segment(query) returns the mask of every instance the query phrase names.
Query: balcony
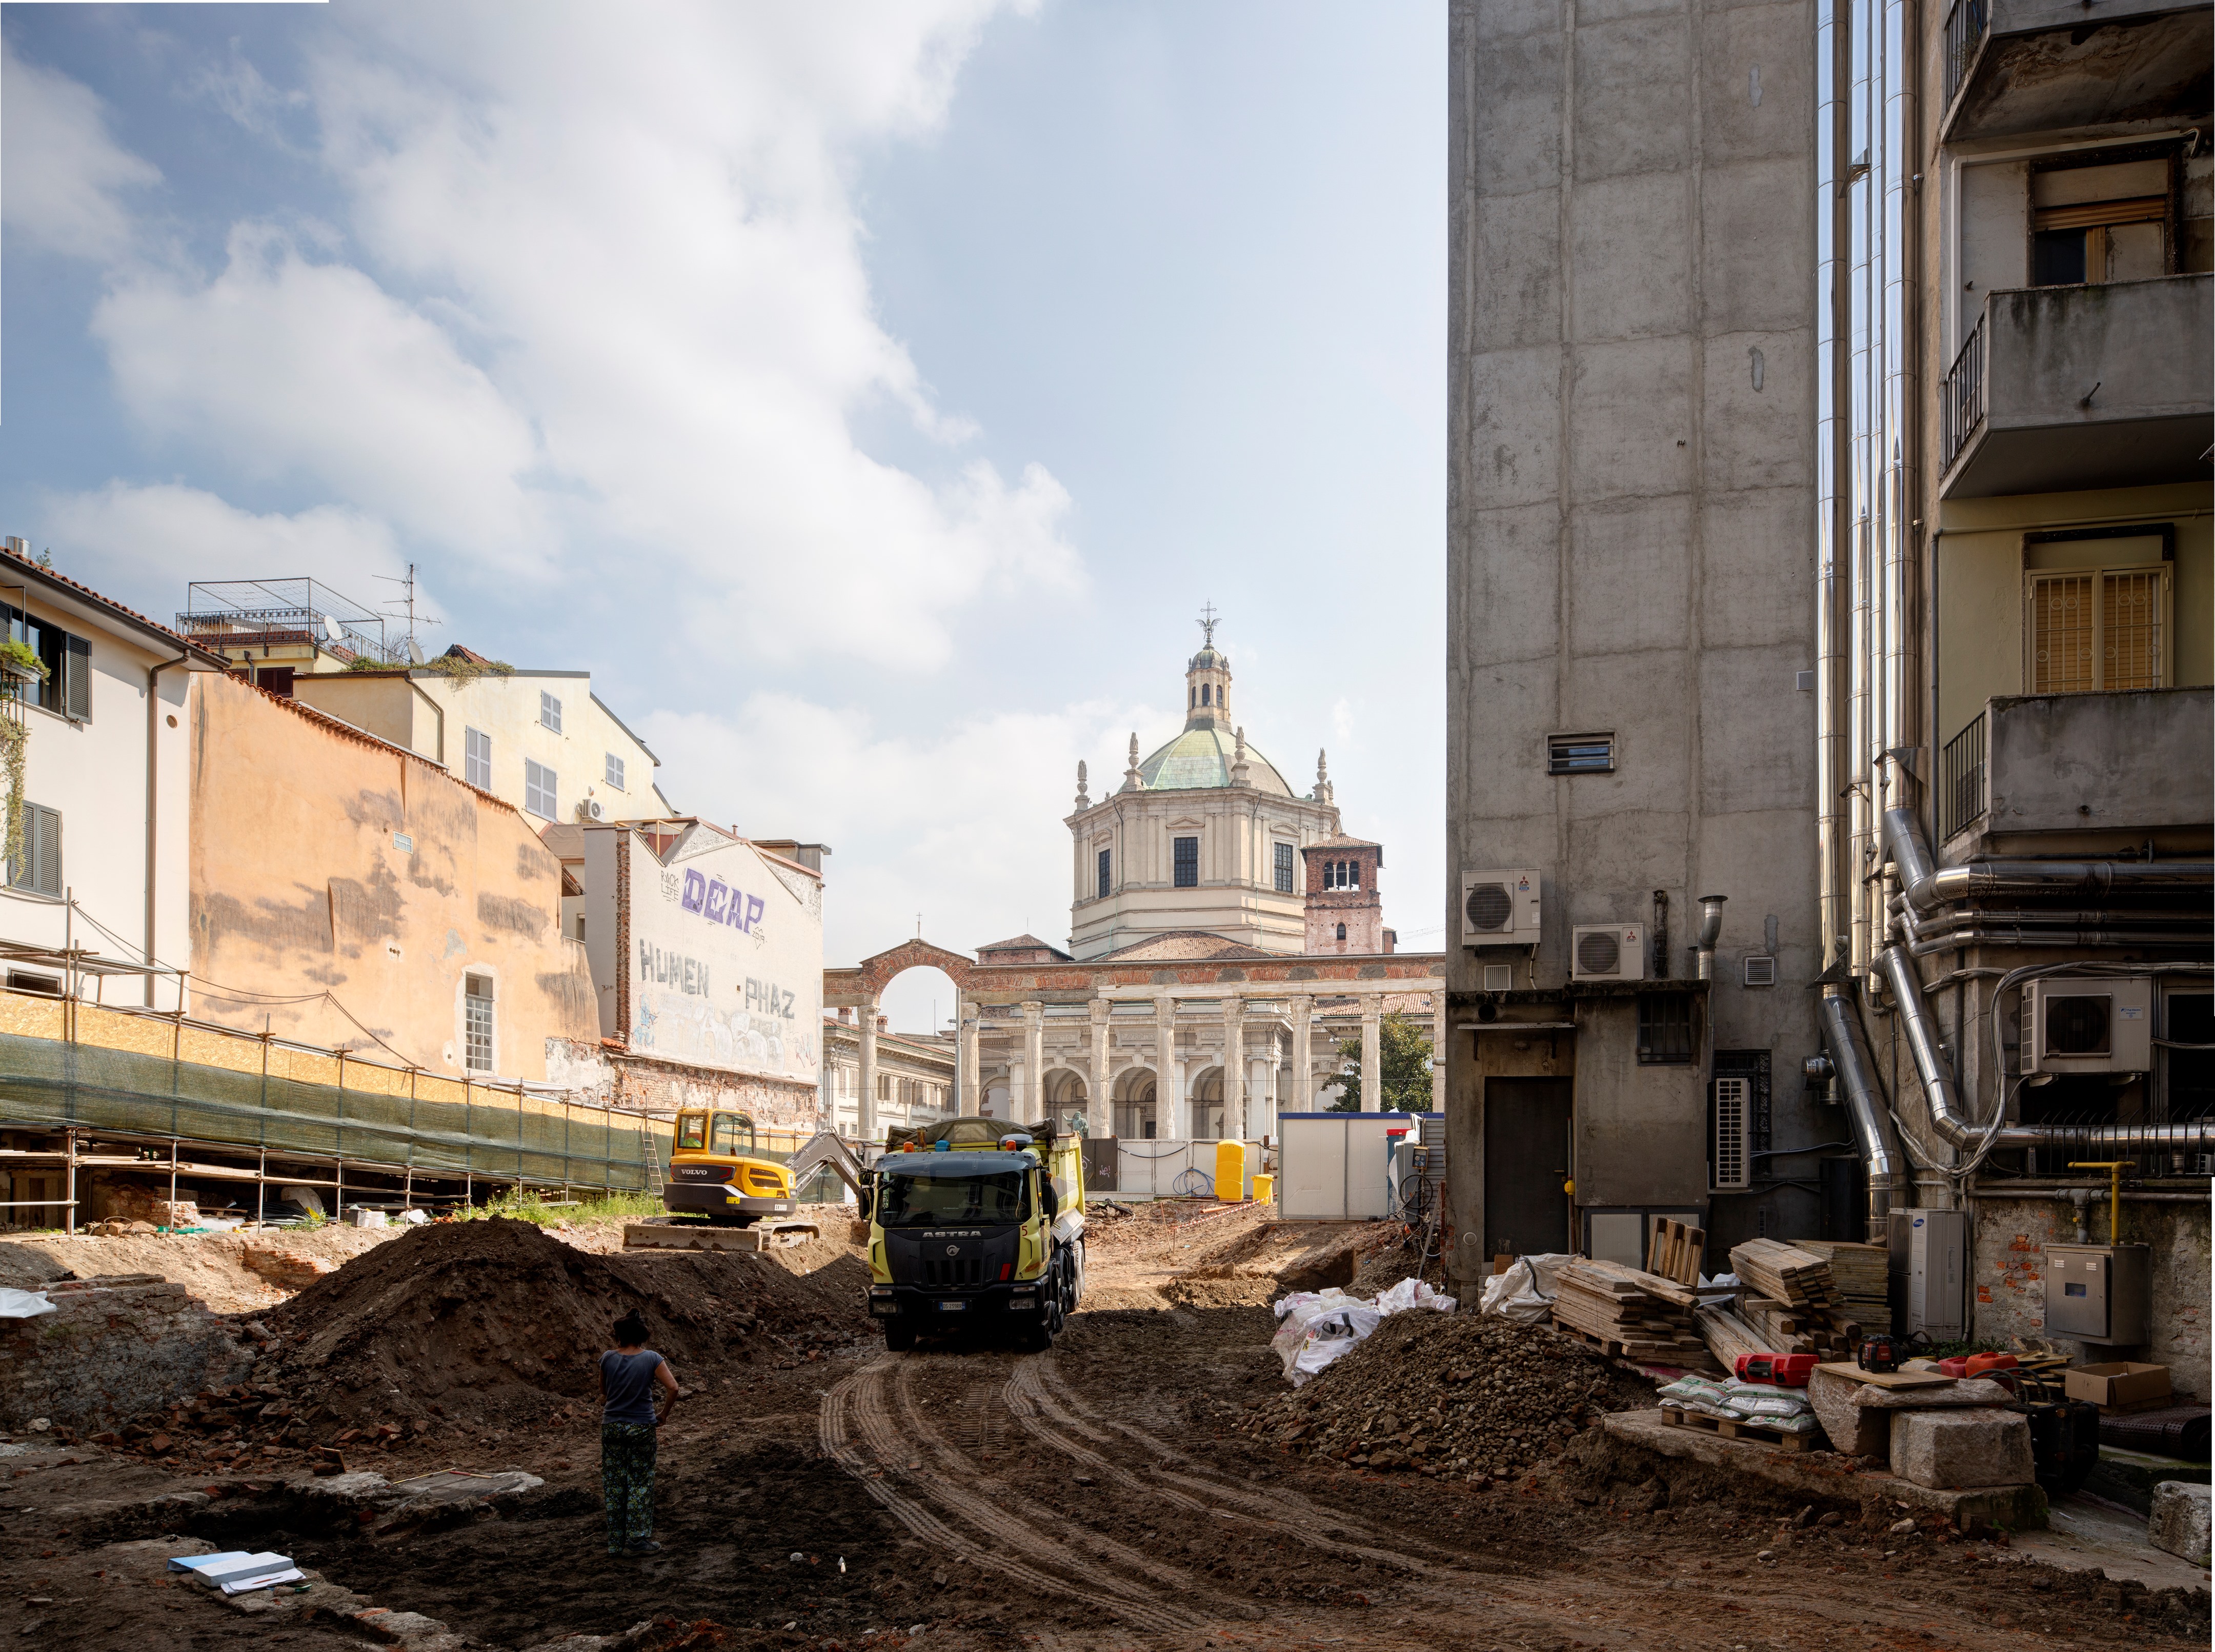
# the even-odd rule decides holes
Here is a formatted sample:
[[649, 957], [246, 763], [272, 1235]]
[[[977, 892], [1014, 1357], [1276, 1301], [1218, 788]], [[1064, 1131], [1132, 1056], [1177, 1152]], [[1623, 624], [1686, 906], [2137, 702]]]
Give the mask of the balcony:
[[2215, 355], [2215, 277], [2205, 273], [2100, 285], [1993, 292], [1942, 385], [1942, 498], [1957, 499], [2206, 480], [2209, 470], [2203, 458], [2215, 435], [2215, 407], [2206, 365]]
[[2211, 97], [2211, 58], [2215, 56], [2215, 12], [2207, 3], [2183, 6], [2172, 0], [1955, 0], [1946, 28], [1944, 144], [2034, 132], [2054, 132], [2171, 116], [2184, 119], [2205, 114]]
[[2215, 697], [2206, 686], [2163, 690], [1997, 697], [1942, 747], [1938, 801], [1942, 840], [1973, 831], [1989, 837], [2058, 832], [2206, 833], [2215, 817]]

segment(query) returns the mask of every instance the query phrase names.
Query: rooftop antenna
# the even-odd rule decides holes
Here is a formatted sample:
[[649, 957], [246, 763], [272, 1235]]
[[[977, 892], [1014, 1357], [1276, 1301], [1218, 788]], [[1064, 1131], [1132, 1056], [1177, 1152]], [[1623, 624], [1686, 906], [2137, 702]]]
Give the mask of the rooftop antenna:
[[407, 627], [405, 643], [408, 656], [412, 663], [419, 666], [424, 663], [424, 655], [416, 636], [418, 625], [435, 625], [443, 622], [428, 617], [419, 617], [416, 611], [416, 565], [411, 562], [408, 566], [404, 579], [393, 576], [371, 576], [383, 582], [399, 584], [404, 587], [401, 605], [404, 608]]

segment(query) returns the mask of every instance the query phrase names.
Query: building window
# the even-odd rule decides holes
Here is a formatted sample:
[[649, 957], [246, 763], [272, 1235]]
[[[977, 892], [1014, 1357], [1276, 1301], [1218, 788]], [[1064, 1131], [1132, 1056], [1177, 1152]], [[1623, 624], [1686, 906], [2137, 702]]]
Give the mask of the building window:
[[1567, 775], [1613, 772], [1615, 765], [1612, 733], [1550, 735], [1547, 743], [1547, 772], [1550, 775]]
[[1277, 893], [1288, 894], [1294, 892], [1294, 847], [1291, 843], [1279, 842], [1274, 844], [1274, 887]]
[[1693, 997], [1687, 993], [1647, 993], [1638, 998], [1637, 1059], [1641, 1065], [1690, 1063], [1693, 1059]]
[[2168, 998], [2165, 1004], [2167, 1046], [2161, 1051], [2166, 1064], [2166, 1121], [2171, 1123], [2192, 1122], [2215, 1116], [2215, 994], [2177, 992]]
[[2033, 286], [2096, 284], [2154, 278], [2169, 273], [2174, 264], [2168, 234], [2173, 184], [2171, 159], [2164, 157], [2103, 165], [2034, 166], [2031, 176]]
[[876, 1080], [877, 1100], [889, 1102], [892, 1098], [892, 1079], [889, 1075], [879, 1074]]
[[1199, 838], [1195, 837], [1178, 837], [1173, 840], [1173, 886], [1178, 887], [1197, 887], [1199, 881]]
[[625, 790], [626, 765], [624, 759], [612, 753], [607, 753], [604, 759], [604, 778], [606, 784], [617, 790]]
[[64, 894], [61, 851], [61, 814], [57, 811], [27, 802], [22, 805], [21, 836], [18, 855], [9, 863], [9, 883], [15, 888], [57, 897]]
[[1212, 685], [1202, 684], [1200, 690], [1200, 703], [1203, 707], [1208, 707], [1211, 703]]
[[549, 820], [557, 819], [557, 783], [555, 771], [527, 758], [525, 767], [525, 808], [528, 812]]
[[1347, 938], [1347, 926], [1342, 923], [1335, 925], [1335, 939], [1342, 943]]
[[466, 1068], [474, 1072], [492, 1072], [494, 1065], [494, 987], [491, 977], [473, 973], [465, 976], [464, 1018], [464, 1050]]
[[1358, 861], [1347, 860], [1325, 863], [1323, 887], [1327, 890], [1358, 890], [1361, 887], [1359, 876], [1360, 864]]
[[473, 728], [465, 728], [465, 782], [481, 790], [490, 791], [493, 785], [492, 776], [491, 739], [488, 734]]
[[43, 680], [21, 683], [20, 691], [23, 702], [77, 721], [90, 720], [90, 645], [89, 641], [12, 605], [0, 605], [0, 617], [5, 617], [7, 639], [24, 643], [34, 652], [47, 671]]
[[1104, 849], [1098, 851], [1096, 857], [1096, 891], [1098, 898], [1107, 898], [1111, 892], [1112, 851]]
[[2140, 690], [2162, 687], [2167, 680], [2166, 636], [2170, 582], [2165, 564], [2123, 568], [2092, 568], [2028, 574], [2025, 611], [2026, 692], [2039, 694]]
[[586, 940], [586, 918], [583, 913], [579, 913], [576, 918], [575, 926], [575, 938], [579, 943], [583, 943]]
[[540, 696], [540, 722], [543, 727], [559, 734], [562, 729], [561, 700], [549, 691], [542, 691]]

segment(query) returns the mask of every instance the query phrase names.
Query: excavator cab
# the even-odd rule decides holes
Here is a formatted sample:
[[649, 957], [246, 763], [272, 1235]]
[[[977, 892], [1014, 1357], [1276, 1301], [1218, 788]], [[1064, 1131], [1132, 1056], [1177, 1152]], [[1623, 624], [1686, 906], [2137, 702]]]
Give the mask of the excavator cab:
[[757, 1156], [756, 1125], [749, 1115], [727, 1108], [696, 1108], [681, 1111], [675, 1121], [663, 1204], [672, 1214], [702, 1216], [715, 1225], [746, 1226], [766, 1217], [789, 1216], [795, 1209], [793, 1177], [786, 1166]]

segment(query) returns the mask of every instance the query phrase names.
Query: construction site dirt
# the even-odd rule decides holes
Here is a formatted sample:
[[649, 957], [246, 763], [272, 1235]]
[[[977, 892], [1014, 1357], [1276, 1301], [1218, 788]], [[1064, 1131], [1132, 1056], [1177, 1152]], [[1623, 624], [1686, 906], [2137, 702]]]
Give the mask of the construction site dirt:
[[[1020, 1354], [976, 1339], [888, 1355], [862, 1313], [863, 1259], [844, 1232], [781, 1252], [622, 1255], [602, 1231], [561, 1235], [500, 1222], [440, 1225], [377, 1244], [256, 1319], [268, 1335], [242, 1388], [100, 1429], [13, 1433], [0, 1466], [0, 1634], [50, 1647], [538, 1649], [1082, 1649], [1241, 1647], [1795, 1649], [2206, 1645], [2206, 1593], [2153, 1590], [2028, 1561], [2003, 1538], [1969, 1538], [1863, 1502], [1812, 1506], [1695, 1463], [1652, 1456], [1591, 1426], [1600, 1411], [1640, 1402], [1647, 1379], [1572, 1348], [1546, 1350], [1560, 1406], [1523, 1397], [1515, 1463], [1354, 1463], [1362, 1428], [1325, 1452], [1283, 1437], [1330, 1404], [1352, 1416], [1371, 1385], [1404, 1414], [1420, 1398], [1388, 1358], [1464, 1391], [1539, 1331], [1482, 1336], [1466, 1317], [1408, 1313], [1302, 1392], [1319, 1406], [1291, 1407], [1268, 1304], [1292, 1269], [1339, 1267], [1365, 1293], [1411, 1272], [1420, 1260], [1390, 1227], [1273, 1225], [1257, 1208], [1175, 1202], [1095, 1219], [1084, 1309], [1046, 1354]], [[641, 1305], [687, 1391], [661, 1437], [654, 1556], [611, 1560], [603, 1546], [592, 1369], [608, 1317]], [[165, 1576], [159, 1557], [187, 1544], [291, 1555], [312, 1587], [255, 1614]], [[450, 1471], [509, 1477], [503, 1495], [391, 1508], [347, 1488]]]

